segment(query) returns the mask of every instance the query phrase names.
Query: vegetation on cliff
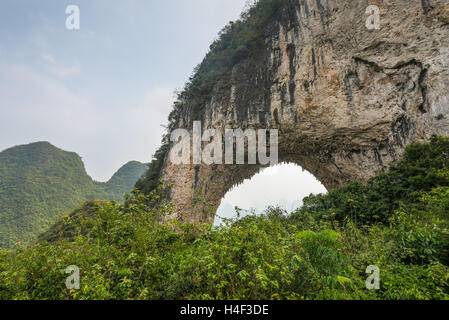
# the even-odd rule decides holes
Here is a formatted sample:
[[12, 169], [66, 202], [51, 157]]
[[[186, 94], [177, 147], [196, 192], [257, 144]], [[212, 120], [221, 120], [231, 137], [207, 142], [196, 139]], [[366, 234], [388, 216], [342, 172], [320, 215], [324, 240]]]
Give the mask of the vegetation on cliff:
[[[418, 143], [408, 147], [403, 159], [389, 170], [373, 179], [365, 186], [354, 184], [332, 191], [326, 195], [309, 196], [303, 207], [290, 214], [276, 208], [267, 208], [265, 215], [228, 220], [222, 227], [182, 225], [175, 221], [162, 222], [161, 218], [172, 212], [172, 205], [163, 201], [157, 189], [146, 195], [134, 191], [124, 206], [113, 202], [90, 203], [80, 210], [86, 213], [66, 217], [61, 224], [70, 230], [68, 239], [57, 231], [51, 243], [41, 243], [14, 251], [0, 250], [0, 299], [352, 299], [449, 299], [449, 150], [449, 139], [433, 137], [430, 143]], [[81, 276], [80, 290], [65, 289], [66, 268], [71, 265], [79, 266]], [[380, 268], [380, 290], [367, 290], [365, 282], [367, 278], [366, 270], [371, 264]]]
[[215, 84], [219, 81], [227, 77], [237, 63], [252, 56], [260, 53], [265, 47], [265, 39], [266, 35], [265, 30], [270, 19], [286, 1], [284, 0], [259, 0], [250, 5], [241, 15], [241, 19], [229, 23], [219, 32], [218, 37], [210, 46], [209, 52], [206, 55], [201, 64], [196, 67], [193, 74], [187, 82], [183, 91], [179, 93], [177, 102], [174, 107], [181, 107], [189, 101], [195, 101], [199, 107], [210, 99], [210, 94]]
[[210, 100], [212, 91], [215, 85], [221, 80], [229, 78], [234, 66], [238, 63], [260, 53], [265, 47], [265, 30], [270, 20], [287, 0], [259, 0], [253, 2], [241, 15], [240, 19], [225, 26], [219, 33], [217, 38], [210, 46], [209, 51], [203, 60], [194, 70], [192, 75], [185, 85], [183, 90], [177, 93], [177, 97], [168, 119], [167, 133], [162, 141], [162, 145], [156, 153], [147, 173], [136, 186], [139, 190], [146, 193], [157, 187], [161, 169], [169, 148], [169, 133], [178, 127], [181, 114], [188, 112], [194, 120], [201, 120], [205, 104]]
[[75, 208], [85, 201], [97, 198], [101, 199], [121, 201], [125, 192], [131, 191], [136, 182], [146, 170], [147, 166], [138, 162], [131, 162], [122, 167], [106, 184], [93, 181], [86, 173], [83, 162], [77, 154], [61, 150], [46, 142], [39, 142], [10, 148], [0, 153], [0, 247], [11, 248], [17, 244], [22, 245], [34, 240], [38, 235], [46, 230], [65, 213]]

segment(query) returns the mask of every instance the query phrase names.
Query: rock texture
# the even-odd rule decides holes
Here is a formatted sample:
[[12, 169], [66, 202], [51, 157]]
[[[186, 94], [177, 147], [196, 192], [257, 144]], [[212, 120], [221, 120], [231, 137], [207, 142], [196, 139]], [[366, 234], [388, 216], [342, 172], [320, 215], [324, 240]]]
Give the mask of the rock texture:
[[[214, 128], [275, 128], [279, 130], [279, 161], [295, 163], [312, 173], [329, 189], [344, 185], [353, 180], [365, 181], [400, 158], [407, 144], [428, 139], [433, 134], [449, 136], [449, 1], [423, 0], [288, 0], [275, 14], [266, 30], [266, 47], [264, 51], [234, 66], [231, 77], [217, 83], [209, 102], [201, 106], [202, 113], [199, 119], [185, 110], [178, 127], [189, 127], [194, 120], [202, 120], [203, 127]], [[211, 222], [223, 196], [235, 185], [257, 173], [261, 168], [257, 165], [174, 165], [166, 159], [162, 170], [162, 181], [172, 185], [168, 195], [176, 207], [176, 218], [184, 221]], [[370, 4], [380, 7], [380, 30], [369, 30], [365, 25], [368, 15], [365, 10]]]

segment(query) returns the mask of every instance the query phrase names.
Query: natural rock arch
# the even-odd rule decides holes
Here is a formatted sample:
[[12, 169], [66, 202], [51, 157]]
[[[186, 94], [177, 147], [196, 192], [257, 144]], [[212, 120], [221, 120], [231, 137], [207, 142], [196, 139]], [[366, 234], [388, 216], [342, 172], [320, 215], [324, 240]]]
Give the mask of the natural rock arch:
[[[220, 129], [231, 128], [274, 128], [279, 130], [279, 161], [295, 163], [313, 174], [328, 189], [344, 185], [353, 180], [365, 181], [399, 158], [407, 144], [428, 139], [433, 134], [449, 136], [449, 4], [440, 1], [418, 0], [373, 1], [381, 8], [380, 30], [368, 30], [364, 23], [368, 17], [365, 11], [369, 3], [365, 0], [286, 0], [284, 4], [272, 17], [265, 30], [265, 49], [234, 65], [229, 77], [216, 82], [209, 100], [204, 103], [192, 99], [183, 110], [177, 122], [178, 127], [190, 129], [193, 121], [200, 120], [203, 127]], [[230, 188], [260, 171], [259, 165], [175, 165], [168, 160], [167, 152], [158, 175], [166, 185], [172, 185], [167, 194], [175, 206], [175, 217], [183, 221], [213, 222], [213, 216], [222, 198]], [[199, 194], [205, 202], [198, 201]]]

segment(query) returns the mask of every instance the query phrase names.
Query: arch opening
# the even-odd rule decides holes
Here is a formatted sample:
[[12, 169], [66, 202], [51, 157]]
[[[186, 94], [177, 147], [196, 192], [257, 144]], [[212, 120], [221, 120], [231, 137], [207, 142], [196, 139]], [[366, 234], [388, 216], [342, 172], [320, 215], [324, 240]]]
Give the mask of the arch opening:
[[311, 194], [327, 193], [327, 189], [313, 175], [296, 164], [290, 163], [283, 163], [266, 168], [226, 192], [221, 201], [215, 216], [214, 226], [220, 226], [223, 222], [223, 218], [237, 218], [236, 207], [242, 210], [240, 213], [240, 217], [255, 213], [256, 214], [262, 214], [269, 206], [278, 207], [289, 213], [300, 207], [303, 199]]

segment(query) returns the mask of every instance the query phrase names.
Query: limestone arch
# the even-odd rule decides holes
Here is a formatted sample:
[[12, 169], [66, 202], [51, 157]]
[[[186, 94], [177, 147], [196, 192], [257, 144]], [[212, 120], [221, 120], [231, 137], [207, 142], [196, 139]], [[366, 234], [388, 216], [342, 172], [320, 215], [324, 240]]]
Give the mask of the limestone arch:
[[[253, 52], [249, 58], [234, 65], [228, 76], [216, 82], [207, 101], [191, 98], [180, 112], [175, 126], [191, 130], [192, 121], [201, 121], [203, 128], [215, 128], [223, 131], [227, 128], [262, 128], [279, 130], [279, 161], [295, 163], [312, 173], [328, 190], [348, 183], [353, 180], [364, 182], [399, 159], [408, 143], [427, 140], [433, 134], [449, 136], [449, 33], [446, 6], [436, 1], [418, 1], [400, 0], [381, 3], [381, 27], [378, 31], [365, 28], [366, 0], [285, 0], [285, 4], [274, 14], [265, 30], [265, 49], [259, 52]], [[221, 198], [229, 188], [256, 173], [261, 167], [257, 165], [172, 165], [166, 155], [158, 175], [165, 184], [172, 186], [166, 193], [175, 206], [175, 217], [183, 221], [210, 222]], [[198, 202], [198, 194], [204, 198], [205, 202]]]

